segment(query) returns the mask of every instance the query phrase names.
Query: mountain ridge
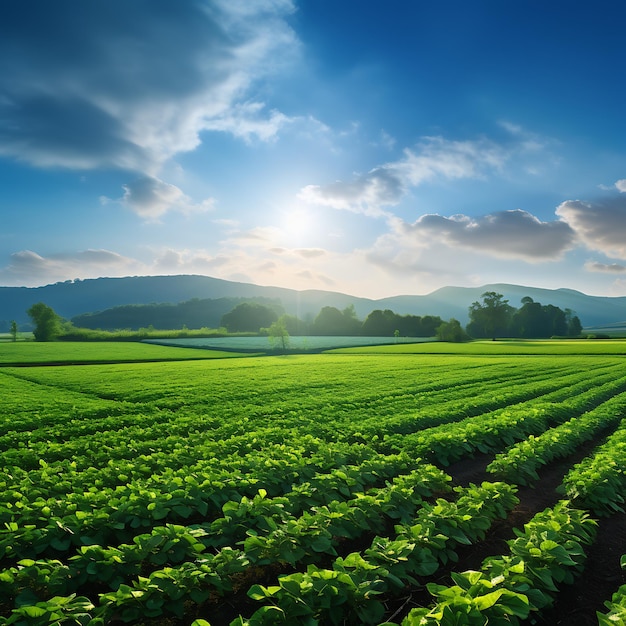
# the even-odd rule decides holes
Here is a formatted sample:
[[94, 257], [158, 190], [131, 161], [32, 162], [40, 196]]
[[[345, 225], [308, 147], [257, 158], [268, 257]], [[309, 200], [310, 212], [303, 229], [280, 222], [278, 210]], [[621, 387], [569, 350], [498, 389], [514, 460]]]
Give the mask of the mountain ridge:
[[486, 291], [497, 291], [513, 306], [520, 307], [522, 297], [527, 296], [538, 302], [570, 309], [578, 315], [585, 327], [617, 324], [626, 320], [626, 296], [591, 296], [575, 290], [566, 288], [551, 289], [503, 283], [489, 284], [477, 287], [446, 286], [424, 295], [407, 294], [376, 299], [353, 296], [341, 292], [312, 289], [300, 290], [225, 280], [207, 276], [193, 275], [176, 275], [172, 276], [139, 276], [116, 278], [102, 278], [67, 281], [39, 287], [0, 287], [0, 326], [15, 320], [22, 326], [30, 322], [26, 310], [36, 302], [44, 302], [65, 318], [70, 319], [78, 315], [105, 310], [113, 307], [136, 304], [179, 303], [194, 299], [247, 298], [263, 297], [279, 301], [287, 313], [303, 318], [315, 316], [324, 305], [342, 309], [353, 304], [357, 314], [361, 319], [374, 309], [390, 309], [399, 314], [437, 315], [445, 319], [456, 318], [463, 324], [467, 323], [469, 306]]

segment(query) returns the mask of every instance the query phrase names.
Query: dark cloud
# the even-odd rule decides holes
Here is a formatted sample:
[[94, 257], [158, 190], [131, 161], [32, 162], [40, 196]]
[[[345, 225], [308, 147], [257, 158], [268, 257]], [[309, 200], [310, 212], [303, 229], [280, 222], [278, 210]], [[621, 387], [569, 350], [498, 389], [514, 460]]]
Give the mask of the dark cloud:
[[619, 196], [593, 202], [573, 201], [571, 200], [564, 202], [557, 208], [556, 213], [575, 231], [582, 242], [590, 249], [601, 252], [612, 258], [626, 259], [626, 198]]
[[559, 221], [543, 222], [527, 212], [520, 210], [498, 212], [481, 217], [455, 216], [450, 218], [431, 214], [422, 216], [415, 224], [404, 224], [401, 228], [406, 232], [419, 237], [422, 241], [430, 239], [441, 241], [452, 247], [456, 246], [505, 258], [516, 258], [531, 262], [559, 259], [565, 251], [574, 245], [575, 233], [566, 223]]
[[[234, 125], [232, 107], [246, 95], [252, 83], [273, 67], [272, 54], [296, 41], [282, 17], [291, 10], [290, 2], [260, 2], [243, 9], [240, 2], [206, 1], [135, 0], [125, 3], [108, 1], [98, 2], [11, 0], [3, 4], [0, 22], [0, 153], [38, 165], [80, 168], [111, 166], [154, 172], [157, 165], [177, 152], [193, 149], [199, 142], [199, 133], [225, 117]], [[259, 120], [248, 132], [267, 133]], [[282, 120], [270, 120], [271, 129]]]
[[589, 262], [585, 264], [585, 269], [592, 272], [605, 273], [626, 273], [626, 266], [614, 263], [612, 264], [606, 264], [598, 262]]

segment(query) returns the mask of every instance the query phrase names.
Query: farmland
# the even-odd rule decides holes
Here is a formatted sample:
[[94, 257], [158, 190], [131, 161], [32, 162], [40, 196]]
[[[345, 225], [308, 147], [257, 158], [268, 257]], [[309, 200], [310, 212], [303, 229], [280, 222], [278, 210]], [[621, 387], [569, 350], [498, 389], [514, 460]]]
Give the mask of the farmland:
[[0, 624], [213, 624], [431, 624], [482, 623], [595, 624], [626, 613], [626, 586], [619, 559], [626, 553], [626, 419], [626, 341], [502, 342], [459, 345], [428, 343], [348, 349], [319, 354], [229, 358], [217, 352], [134, 344], [98, 346], [100, 359], [84, 345], [2, 345], [0, 375], [0, 451], [4, 472], [0, 477]]

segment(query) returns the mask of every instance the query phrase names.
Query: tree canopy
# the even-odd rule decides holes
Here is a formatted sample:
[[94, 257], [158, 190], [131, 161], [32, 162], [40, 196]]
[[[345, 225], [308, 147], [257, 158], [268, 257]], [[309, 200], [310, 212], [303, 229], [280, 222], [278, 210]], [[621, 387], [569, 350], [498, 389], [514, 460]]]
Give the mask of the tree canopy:
[[524, 297], [521, 301], [522, 305], [518, 310], [508, 304], [508, 300], [504, 300], [502, 295], [495, 292], [486, 292], [482, 294], [482, 302], [474, 302], [469, 308], [470, 321], [467, 327], [467, 332], [474, 337], [490, 337], [494, 339], [498, 336], [505, 336], [525, 338], [546, 338], [556, 336], [579, 336], [582, 330], [582, 325], [578, 317], [569, 309], [563, 310], [551, 304], [546, 305], [536, 302], [530, 297]]
[[235, 307], [229, 312], [222, 316], [221, 323], [229, 332], [258, 332], [262, 328], [269, 328], [278, 318], [278, 314], [273, 308], [254, 302], [243, 302]]
[[36, 341], [52, 341], [61, 333], [61, 319], [52, 308], [41, 302], [31, 306], [26, 312], [31, 318], [35, 327], [33, 333]]

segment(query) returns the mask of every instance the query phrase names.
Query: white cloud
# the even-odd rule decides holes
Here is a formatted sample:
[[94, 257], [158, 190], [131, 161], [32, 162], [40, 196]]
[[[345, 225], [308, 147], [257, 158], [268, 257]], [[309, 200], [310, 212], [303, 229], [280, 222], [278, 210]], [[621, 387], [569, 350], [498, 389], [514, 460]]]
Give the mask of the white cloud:
[[305, 201], [335, 208], [377, 216], [386, 215], [382, 207], [398, 204], [411, 188], [435, 179], [457, 179], [482, 177], [487, 171], [501, 168], [508, 157], [506, 151], [497, 145], [487, 140], [471, 141], [453, 141], [438, 137], [426, 137], [414, 150], [405, 149], [403, 158], [375, 168], [365, 174], [359, 175], [349, 182], [339, 181], [324, 186], [308, 185], [301, 190], [299, 197]]
[[194, 204], [188, 196], [184, 194], [180, 188], [154, 177], [143, 177], [123, 186], [124, 192], [121, 202], [137, 214], [148, 219], [155, 219], [167, 212], [172, 210], [187, 213], [206, 211], [213, 208], [214, 199], [208, 199], [199, 204]]
[[0, 24], [0, 153], [40, 166], [77, 168], [118, 167], [155, 175], [163, 162], [179, 152], [193, 150], [200, 142], [200, 132], [217, 129], [246, 138], [256, 136], [265, 141], [274, 136], [288, 119], [277, 110], [265, 115], [262, 104], [254, 102], [253, 86], [288, 62], [298, 51], [298, 41], [284, 18], [294, 10], [292, 2], [277, 0], [251, 3], [226, 1], [172, 3], [168, 0], [135, 0], [124, 5], [122, 14], [118, 3], [11, 3]]
[[556, 211], [557, 215], [573, 229], [587, 248], [603, 253], [612, 258], [626, 259], [626, 199], [622, 197], [615, 197], [596, 202], [588, 202], [567, 200], [558, 206]]
[[617, 181], [616, 180], [615, 186], [620, 192], [625, 193], [626, 193], [626, 179], [621, 179]]

